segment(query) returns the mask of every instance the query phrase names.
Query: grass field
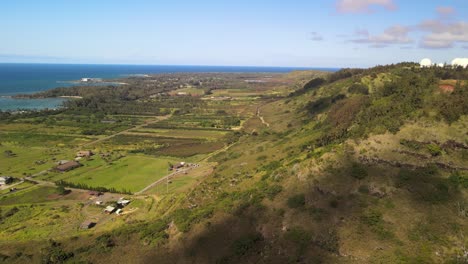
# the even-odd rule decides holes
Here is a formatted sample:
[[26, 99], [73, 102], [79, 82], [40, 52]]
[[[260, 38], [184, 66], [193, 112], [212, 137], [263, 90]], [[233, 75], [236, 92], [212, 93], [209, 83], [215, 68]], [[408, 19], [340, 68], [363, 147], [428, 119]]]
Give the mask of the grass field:
[[97, 157], [92, 161], [85, 163], [84, 161], [84, 166], [69, 172], [58, 174], [60, 173], [53, 174], [51, 180], [64, 180], [69, 182], [86, 184], [95, 187], [99, 187], [114, 188], [118, 190], [129, 190], [132, 192], [137, 192], [153, 182], [168, 174], [168, 162], [175, 163], [180, 161], [172, 158], [154, 158], [146, 156], [132, 155], [120, 159], [109, 164]]
[[[23, 177], [24, 175], [33, 174], [44, 170], [49, 169], [55, 165], [53, 158], [59, 160], [69, 158], [73, 154], [73, 150], [57, 147], [46, 148], [40, 147], [26, 147], [15, 144], [5, 143], [0, 146], [0, 175], [7, 175], [17, 177]], [[5, 151], [11, 151], [16, 155], [12, 156], [7, 156]]]
[[49, 187], [35, 186], [25, 190], [6, 195], [0, 198], [0, 205], [26, 204], [37, 203], [41, 203], [49, 201], [48, 196], [56, 193], [56, 189], [53, 187]]
[[166, 181], [159, 184], [145, 192], [147, 194], [166, 195], [168, 192], [169, 194], [186, 192], [189, 189], [195, 185], [204, 177], [212, 173], [215, 163], [203, 163], [200, 167], [192, 169], [186, 174], [181, 174], [174, 177], [170, 179], [170, 183], [166, 185]]

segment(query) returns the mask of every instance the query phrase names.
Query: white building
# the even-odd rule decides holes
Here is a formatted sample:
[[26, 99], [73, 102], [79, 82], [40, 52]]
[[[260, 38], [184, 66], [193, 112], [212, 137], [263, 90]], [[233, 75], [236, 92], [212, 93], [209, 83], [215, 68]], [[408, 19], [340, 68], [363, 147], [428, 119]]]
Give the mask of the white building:
[[428, 58], [423, 58], [425, 59], [421, 60], [420, 65], [422, 68], [425, 67], [431, 67], [432, 65], [432, 61]]
[[457, 67], [457, 66], [461, 66], [465, 68], [468, 67], [468, 58], [456, 58], [451, 62], [452, 66]]

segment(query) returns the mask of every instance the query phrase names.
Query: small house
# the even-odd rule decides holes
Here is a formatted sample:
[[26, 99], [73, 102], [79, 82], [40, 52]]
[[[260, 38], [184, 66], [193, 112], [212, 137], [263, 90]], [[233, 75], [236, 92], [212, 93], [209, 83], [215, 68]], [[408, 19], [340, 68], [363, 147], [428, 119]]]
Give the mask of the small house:
[[81, 166], [81, 164], [79, 162], [75, 161], [70, 161], [63, 164], [59, 165], [55, 168], [57, 171], [64, 172], [72, 170]]
[[115, 207], [111, 206], [107, 206], [104, 210], [104, 212], [108, 214], [112, 214], [116, 209]]
[[95, 204], [98, 205], [102, 205], [103, 203], [103, 201], [96, 201]]
[[58, 165], [60, 165], [70, 162], [69, 160], [60, 160], [55, 163]]
[[130, 202], [130, 200], [120, 199], [117, 201], [117, 204], [124, 207], [125, 206], [129, 204]]
[[88, 221], [83, 222], [80, 226], [80, 229], [89, 229], [95, 226], [97, 224], [93, 222], [88, 220]]
[[4, 176], [0, 177], [0, 185], [4, 185], [9, 184], [13, 182], [13, 178], [9, 176]]
[[76, 157], [87, 158], [92, 156], [93, 155], [95, 154], [91, 151], [87, 150], [84, 151], [81, 151], [77, 152]]
[[177, 169], [181, 168], [185, 166], [185, 162], [182, 162], [178, 163], [172, 166], [172, 169]]

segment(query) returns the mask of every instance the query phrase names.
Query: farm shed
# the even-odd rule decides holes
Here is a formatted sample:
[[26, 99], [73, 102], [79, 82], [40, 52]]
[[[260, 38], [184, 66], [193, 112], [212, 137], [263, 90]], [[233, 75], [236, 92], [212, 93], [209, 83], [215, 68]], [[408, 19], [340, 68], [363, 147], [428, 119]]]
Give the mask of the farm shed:
[[67, 171], [72, 170], [81, 166], [81, 164], [79, 162], [75, 161], [70, 161], [63, 164], [57, 166], [56, 169], [57, 170], [63, 172]]
[[85, 158], [90, 157], [95, 154], [91, 151], [87, 150], [85, 151], [81, 151], [77, 152], [76, 157], [82, 157], [80, 158], [87, 157]]
[[105, 213], [112, 214], [116, 209], [115, 207], [111, 206], [107, 206], [104, 211]]
[[13, 178], [8, 176], [4, 176], [0, 177], [0, 185], [5, 185], [10, 183], [13, 182]]
[[88, 220], [88, 221], [83, 222], [80, 226], [80, 229], [89, 229], [95, 226], [97, 224], [93, 222]]

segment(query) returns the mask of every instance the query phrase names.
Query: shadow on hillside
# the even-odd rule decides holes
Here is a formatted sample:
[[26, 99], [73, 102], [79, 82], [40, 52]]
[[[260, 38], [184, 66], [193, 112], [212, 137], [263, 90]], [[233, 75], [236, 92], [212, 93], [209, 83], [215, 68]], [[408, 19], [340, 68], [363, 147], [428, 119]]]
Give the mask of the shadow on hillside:
[[[275, 209], [263, 206], [251, 205], [227, 215], [203, 221], [187, 239], [181, 240], [180, 246], [164, 253], [158, 252], [146, 259], [163, 263], [328, 263], [340, 260], [351, 260], [340, 249], [343, 240], [348, 239], [340, 237], [339, 229], [351, 223], [357, 224], [356, 230], [363, 229], [362, 234], [352, 233], [357, 238], [379, 241], [375, 243], [389, 243], [396, 246], [408, 237], [397, 238], [395, 224], [384, 220], [383, 214], [394, 205], [389, 206], [395, 196], [405, 195], [411, 199], [406, 206], [420, 216], [425, 215], [430, 218], [432, 213], [431, 206], [444, 205], [460, 199], [459, 193], [447, 180], [440, 177], [440, 170], [432, 166], [415, 169], [393, 167], [386, 165], [364, 165], [359, 163], [349, 162], [344, 167], [327, 169], [326, 176], [318, 180], [311, 180], [310, 184], [304, 184], [300, 194], [285, 191], [275, 201], [283, 199]], [[434, 236], [443, 237], [446, 230], [434, 230]], [[384, 254], [384, 251], [373, 253], [375, 249], [367, 248], [371, 254]], [[295, 205], [290, 198], [297, 195]], [[412, 258], [408, 252], [408, 259]]]

